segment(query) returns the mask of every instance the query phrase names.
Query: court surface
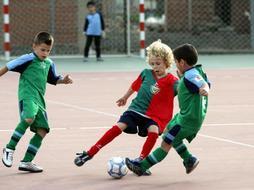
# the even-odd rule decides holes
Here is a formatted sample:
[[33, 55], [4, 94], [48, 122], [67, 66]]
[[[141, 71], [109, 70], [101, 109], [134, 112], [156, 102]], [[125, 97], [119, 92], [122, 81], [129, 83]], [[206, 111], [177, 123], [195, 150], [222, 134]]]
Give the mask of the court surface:
[[[127, 90], [130, 84], [138, 75], [141, 70], [147, 66], [144, 60], [138, 58], [118, 57], [113, 58], [105, 57], [105, 62], [97, 63], [93, 57], [89, 63], [83, 63], [81, 56], [74, 59], [66, 58], [54, 58], [59, 72], [64, 74], [69, 73], [75, 81], [73, 85], [47, 86], [46, 101], [51, 131], [46, 137], [34, 162], [44, 168], [44, 173], [34, 174], [21, 172], [17, 170], [19, 162], [23, 157], [32, 134], [29, 130], [21, 140], [14, 155], [14, 164], [12, 168], [7, 168], [0, 164], [0, 190], [10, 189], [21, 190], [86, 190], [119, 189], [123, 190], [156, 189], [179, 190], [183, 189], [194, 190], [254, 190], [254, 184], [254, 94], [254, 55], [201, 55], [199, 63], [203, 64], [212, 84], [212, 88], [209, 98], [209, 105], [207, 117], [199, 134], [191, 144], [186, 143], [191, 152], [200, 159], [200, 164], [193, 173], [186, 175], [180, 158], [173, 149], [164, 161], [150, 169], [154, 174], [149, 177], [138, 177], [130, 172], [120, 180], [113, 180], [106, 172], [107, 161], [110, 157], [118, 156], [134, 158], [138, 156], [145, 139], [134, 135], [123, 134], [103, 149], [90, 161], [82, 167], [78, 168], [73, 163], [75, 153], [87, 149], [110, 127], [116, 122], [121, 114], [128, 106], [118, 108], [115, 103]], [[17, 99], [18, 73], [9, 72], [0, 79], [1, 88], [0, 95], [0, 103], [2, 110], [0, 116], [0, 149], [5, 146], [18, 122], [18, 106]], [[175, 112], [179, 111], [175, 100]], [[162, 142], [159, 137], [156, 147]], [[1, 60], [1, 66], [5, 63]]]

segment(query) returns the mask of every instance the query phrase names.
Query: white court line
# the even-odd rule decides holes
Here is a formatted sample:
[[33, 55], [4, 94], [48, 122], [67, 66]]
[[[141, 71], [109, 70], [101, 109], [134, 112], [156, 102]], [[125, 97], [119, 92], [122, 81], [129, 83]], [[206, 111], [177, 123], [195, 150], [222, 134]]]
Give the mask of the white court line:
[[51, 100], [47, 100], [47, 102], [50, 102], [54, 104], [60, 105], [62, 106], [71, 108], [84, 111], [88, 111], [94, 113], [100, 114], [113, 117], [117, 117], [119, 116], [115, 114], [105, 113], [107, 112], [98, 111], [94, 109], [86, 108], [70, 104], [60, 102]]
[[[81, 106], [75, 106], [73, 105], [60, 102], [51, 100], [49, 100], [49, 102], [60, 105], [67, 107], [69, 107], [80, 110], [87, 111], [95, 113], [102, 114], [107, 116], [118, 117], [116, 114], [112, 114], [95, 110], [94, 109], [79, 107]], [[233, 144], [239, 145], [241, 146], [254, 148], [254, 145], [247, 144], [231, 140], [222, 138], [216, 137], [211, 136], [202, 134], [197, 134], [200, 136], [207, 138], [213, 139], [218, 141], [227, 142]], [[204, 124], [204, 126], [224, 126], [237, 125], [241, 126], [242, 125], [254, 125], [254, 123], [229, 123], [227, 124]], [[82, 127], [84, 128], [79, 128], [84, 130], [89, 129], [96, 129], [109, 128], [107, 127], [88, 127], [90, 128]]]
[[252, 145], [248, 144], [235, 141], [230, 140], [228, 139], [216, 137], [211, 136], [202, 134], [198, 134], [198, 136], [205, 137], [206, 138], [213, 139], [218, 141], [227, 142], [229, 143], [238, 145], [247, 147], [254, 148], [254, 145]]
[[253, 125], [254, 127], [254, 123], [223, 123], [225, 124], [219, 123], [221, 124], [203, 124], [203, 126], [252, 126]]
[[[62, 106], [71, 108], [84, 111], [88, 111], [94, 113], [100, 114], [112, 117], [119, 117], [115, 114], [111, 114], [106, 112], [98, 111], [94, 109], [86, 108], [78, 106], [60, 102], [51, 100], [47, 100], [47, 101], [57, 105], [61, 105]], [[254, 145], [243, 143], [227, 139], [223, 138], [216, 137], [203, 134], [199, 134], [201, 133], [197, 134], [202, 137], [203, 137], [215, 140], [229, 143], [246, 147], [253, 148], [254, 148]], [[72, 128], [54, 128], [50, 129], [53, 131], [58, 130], [66, 130], [75, 129], [88, 130], [101, 129], [105, 129], [110, 127], [103, 126], [99, 126], [97, 127], [90, 127]], [[238, 126], [245, 125], [254, 125], [254, 123], [225, 123], [223, 124], [204, 124], [204, 126], [225, 126], [240, 125]], [[10, 132], [14, 130], [12, 130], [0, 130], [0, 132]]]

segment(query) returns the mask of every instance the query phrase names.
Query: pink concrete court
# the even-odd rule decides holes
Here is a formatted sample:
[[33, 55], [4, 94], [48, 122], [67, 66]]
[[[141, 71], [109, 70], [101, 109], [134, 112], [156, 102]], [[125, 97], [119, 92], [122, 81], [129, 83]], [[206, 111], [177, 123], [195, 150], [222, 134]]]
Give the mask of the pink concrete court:
[[[149, 177], [138, 177], [130, 172], [122, 180], [113, 180], [106, 172], [107, 160], [111, 157], [116, 156], [129, 157], [133, 158], [137, 156], [145, 139], [134, 135], [123, 134], [105, 148], [90, 161], [82, 167], [78, 168], [72, 163], [76, 152], [88, 148], [110, 127], [117, 121], [119, 116], [128, 106], [118, 108], [114, 102], [125, 93], [132, 80], [136, 78], [139, 72], [135, 71], [121, 72], [74, 72], [70, 73], [76, 83], [68, 86], [60, 85], [56, 87], [48, 85], [48, 89], [46, 97], [49, 120], [52, 130], [45, 140], [34, 162], [44, 167], [44, 172], [37, 174], [24, 173], [17, 170], [19, 162], [23, 157], [32, 134], [28, 131], [19, 144], [14, 155], [14, 164], [12, 168], [7, 168], [0, 164], [0, 190], [10, 189], [21, 190], [54, 190], [71, 189], [80, 190], [119, 189], [123, 190], [156, 189], [179, 190], [183, 189], [194, 190], [254, 190], [254, 183], [253, 179], [254, 173], [254, 88], [254, 67], [224, 69], [208, 67], [207, 72], [212, 83], [212, 90], [210, 94], [208, 114], [203, 127], [199, 134], [192, 144], [187, 144], [192, 153], [200, 159], [200, 164], [194, 172], [189, 175], [186, 174], [181, 160], [173, 149], [164, 161], [152, 168], [153, 175]], [[17, 91], [18, 75], [14, 73], [9, 73], [0, 79], [1, 86], [0, 103], [2, 109], [0, 117], [0, 148], [4, 147], [18, 121]], [[176, 100], [175, 111], [178, 110]], [[162, 141], [159, 139], [156, 147]]]

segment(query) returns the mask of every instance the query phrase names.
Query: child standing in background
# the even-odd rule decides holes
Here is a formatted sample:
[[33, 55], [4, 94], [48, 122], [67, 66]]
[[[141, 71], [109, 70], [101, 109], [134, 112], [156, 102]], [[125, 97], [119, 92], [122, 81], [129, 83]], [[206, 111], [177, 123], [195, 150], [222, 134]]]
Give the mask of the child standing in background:
[[97, 61], [103, 61], [103, 59], [101, 57], [101, 48], [100, 46], [102, 37], [105, 37], [105, 33], [104, 31], [105, 27], [104, 20], [102, 14], [96, 11], [96, 6], [95, 2], [91, 1], [90, 0], [87, 4], [87, 8], [89, 12], [85, 19], [84, 30], [84, 35], [86, 35], [86, 44], [84, 50], [84, 60], [82, 61], [87, 62], [88, 60], [89, 50], [93, 40], [94, 40], [96, 55]]

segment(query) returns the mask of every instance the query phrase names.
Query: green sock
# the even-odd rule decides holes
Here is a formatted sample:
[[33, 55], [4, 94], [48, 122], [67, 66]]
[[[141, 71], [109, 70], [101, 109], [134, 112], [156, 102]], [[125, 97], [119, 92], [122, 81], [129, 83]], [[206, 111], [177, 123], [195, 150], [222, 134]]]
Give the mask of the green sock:
[[22, 137], [24, 134], [26, 130], [29, 126], [29, 125], [26, 121], [22, 120], [17, 126], [11, 137], [10, 141], [9, 142], [6, 146], [6, 147], [10, 149], [15, 150], [17, 145], [19, 141]]
[[179, 144], [175, 146], [174, 147], [176, 151], [185, 162], [191, 155], [184, 143], [180, 143], [182, 144]]
[[35, 134], [30, 141], [28, 148], [22, 161], [25, 162], [31, 162], [33, 160], [41, 145], [41, 143], [43, 139], [40, 135], [36, 134]]
[[163, 160], [167, 155], [169, 153], [165, 151], [160, 147], [155, 150], [141, 162], [141, 167], [145, 170], [149, 169], [149, 168]]

